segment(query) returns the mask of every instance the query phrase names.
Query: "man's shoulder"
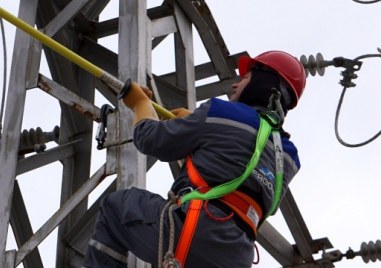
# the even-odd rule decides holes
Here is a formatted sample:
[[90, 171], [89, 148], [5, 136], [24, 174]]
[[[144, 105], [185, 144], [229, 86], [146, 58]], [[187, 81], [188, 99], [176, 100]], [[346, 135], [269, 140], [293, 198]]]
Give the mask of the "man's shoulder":
[[235, 102], [227, 101], [216, 98], [211, 98], [209, 105], [210, 105], [207, 116], [209, 118], [213, 117], [214, 118], [219, 118], [236, 121], [250, 126], [258, 129], [259, 123], [259, 115], [257, 111], [253, 108], [245, 104], [239, 102]]

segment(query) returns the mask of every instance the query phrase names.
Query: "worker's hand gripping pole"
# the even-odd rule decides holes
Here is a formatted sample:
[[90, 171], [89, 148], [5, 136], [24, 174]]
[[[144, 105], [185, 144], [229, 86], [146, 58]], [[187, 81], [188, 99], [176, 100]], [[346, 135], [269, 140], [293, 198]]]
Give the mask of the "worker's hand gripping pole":
[[[112, 88], [117, 95], [118, 93], [126, 89], [125, 83], [122, 82], [110, 74], [85, 59], [62, 45], [48, 36], [37, 30], [22, 20], [0, 7], [0, 16], [18, 28], [22, 30], [56, 52], [80, 67], [86, 70], [90, 73], [104, 82]], [[154, 102], [151, 102], [155, 110], [161, 117], [169, 119], [175, 117], [172, 113]]]

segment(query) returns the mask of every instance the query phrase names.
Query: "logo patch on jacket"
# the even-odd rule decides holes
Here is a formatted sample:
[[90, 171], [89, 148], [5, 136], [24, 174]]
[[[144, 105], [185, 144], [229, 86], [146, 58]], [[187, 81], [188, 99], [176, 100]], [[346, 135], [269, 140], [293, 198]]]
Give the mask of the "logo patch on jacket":
[[272, 191], [274, 191], [273, 185], [275, 180], [275, 176], [274, 175], [269, 169], [265, 167], [260, 167], [262, 168], [254, 169], [253, 174], [257, 180], [261, 183], [266, 187]]

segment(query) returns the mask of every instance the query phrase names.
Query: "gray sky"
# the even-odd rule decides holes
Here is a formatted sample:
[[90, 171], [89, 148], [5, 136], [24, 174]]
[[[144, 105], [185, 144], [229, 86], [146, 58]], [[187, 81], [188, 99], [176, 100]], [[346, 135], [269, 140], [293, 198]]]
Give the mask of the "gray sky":
[[[290, 185], [292, 192], [311, 234], [314, 239], [328, 237], [335, 249], [345, 252], [349, 247], [357, 251], [361, 243], [381, 239], [379, 210], [381, 202], [381, 185], [379, 169], [380, 138], [361, 148], [346, 148], [336, 140], [334, 130], [334, 117], [342, 87], [339, 83], [341, 68], [327, 67], [324, 76], [308, 76], [306, 89], [297, 108], [289, 113], [285, 127], [292, 135], [292, 139], [298, 147], [302, 168]], [[229, 1], [209, 0], [208, 4], [231, 54], [247, 51], [253, 56], [267, 50], [280, 49], [297, 56], [321, 53], [327, 61], [339, 56], [352, 59], [365, 54], [376, 53], [381, 41], [378, 26], [381, 20], [381, 3], [362, 5], [349, 0], [274, 1], [242, 0]], [[356, 82], [357, 86], [349, 89], [344, 100], [339, 123], [340, 136], [349, 143], [363, 142], [381, 129], [379, 117], [381, 109], [378, 104], [381, 97], [378, 77], [381, 70], [381, 58], [364, 59]], [[43, 169], [18, 177], [29, 211], [33, 227], [36, 231], [58, 208], [61, 168], [59, 164], [53, 164]], [[58, 102], [36, 89], [28, 91], [26, 109], [22, 128], [35, 128], [39, 126], [48, 132], [59, 123], [59, 109]], [[153, 72], [159, 74], [174, 71], [172, 42], [170, 38], [153, 52]], [[172, 181], [165, 164], [157, 165], [148, 173], [147, 188], [165, 195]], [[55, 253], [55, 232], [39, 246], [46, 267], [54, 267], [54, 260], [50, 256]], [[294, 242], [282, 217], [280, 212], [269, 220], [289, 241]], [[379, 262], [366, 265], [358, 256], [355, 260], [346, 260], [336, 263], [336, 267], [379, 267]], [[196, 65], [209, 61], [201, 43], [197, 40], [194, 45]], [[14, 27], [5, 21], [8, 50], [8, 64], [12, 56]], [[260, 248], [261, 263], [257, 267], [279, 267], [275, 260]], [[19, 1], [2, 0], [1, 6], [17, 16]], [[101, 19], [117, 16], [117, 1], [111, 1]], [[106, 160], [101, 153], [94, 158], [94, 171]], [[107, 42], [109, 48], [116, 51], [117, 42]], [[46, 64], [42, 62], [41, 72], [48, 76]], [[150, 0], [147, 5], [156, 6], [162, 2]], [[7, 248], [15, 248], [11, 241]], [[103, 101], [99, 99], [99, 107]]]

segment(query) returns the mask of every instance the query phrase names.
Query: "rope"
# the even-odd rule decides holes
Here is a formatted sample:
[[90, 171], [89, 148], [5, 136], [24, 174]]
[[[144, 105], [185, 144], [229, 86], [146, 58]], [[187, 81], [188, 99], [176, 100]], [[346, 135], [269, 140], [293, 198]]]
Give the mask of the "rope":
[[158, 257], [158, 267], [161, 268], [162, 266], [163, 258], [162, 260], [163, 252], [163, 245], [164, 227], [164, 219], [165, 213], [171, 205], [171, 202], [167, 202], [162, 211], [160, 217], [160, 223], [159, 238]]
[[[168, 201], [165, 205], [161, 213], [160, 218], [159, 242], [158, 253], [158, 268], [173, 268], [180, 267], [180, 265], [176, 259], [173, 252], [174, 248], [175, 230], [175, 226], [174, 222], [173, 211], [177, 206], [177, 197], [171, 190], [168, 194]], [[169, 243], [168, 250], [164, 257], [164, 262], [163, 259], [163, 255], [164, 233], [164, 223], [165, 213], [168, 213], [169, 223]]]
[[234, 215], [234, 213], [232, 212], [228, 215], [224, 217], [218, 217], [214, 215], [210, 212], [208, 208], [209, 200], [206, 200], [204, 203], [204, 210], [207, 216], [211, 219], [218, 222], [222, 222], [230, 220]]
[[6, 39], [4, 27], [3, 22], [3, 21], [0, 17], [1, 33], [2, 37], [3, 53], [3, 65], [4, 63], [3, 70], [3, 88], [2, 99], [0, 109], [0, 137], [1, 139], [2, 131], [2, 122], [4, 109], [5, 97], [6, 90], [7, 72], [7, 60], [6, 43]]
[[254, 260], [252, 263], [255, 265], [259, 264], [260, 260], [259, 251], [258, 247], [254, 242], [254, 247], [257, 258], [257, 260]]

